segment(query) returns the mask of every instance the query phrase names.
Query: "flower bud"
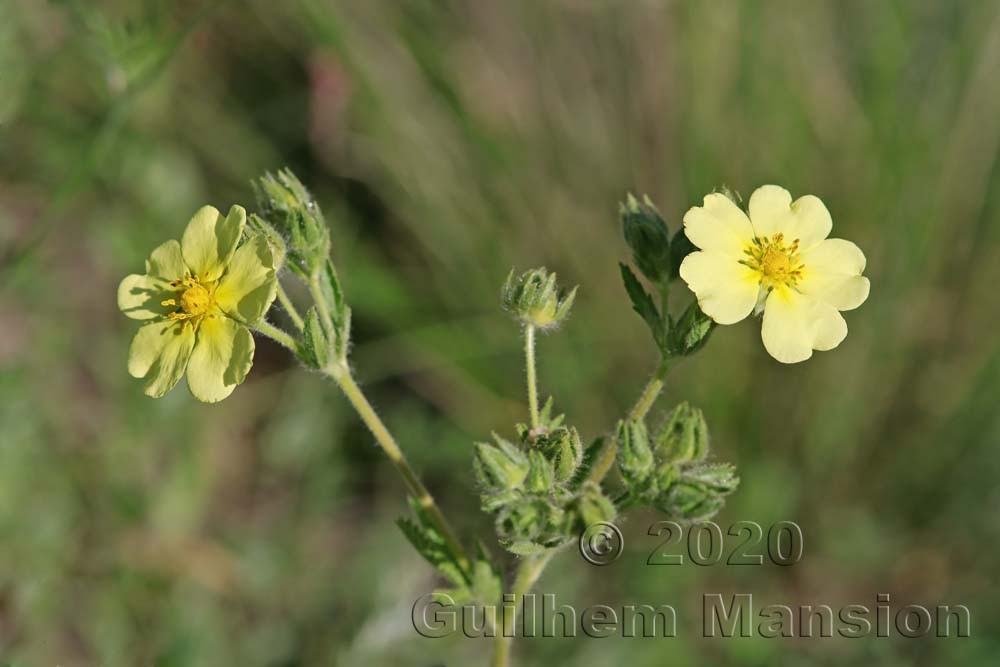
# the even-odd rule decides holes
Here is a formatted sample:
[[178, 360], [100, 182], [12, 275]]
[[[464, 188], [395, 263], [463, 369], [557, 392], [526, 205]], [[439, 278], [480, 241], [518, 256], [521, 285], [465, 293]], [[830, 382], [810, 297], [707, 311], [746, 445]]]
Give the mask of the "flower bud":
[[496, 525], [498, 534], [502, 539], [514, 542], [531, 542], [545, 545], [562, 537], [565, 511], [542, 498], [525, 497], [504, 507], [497, 516]]
[[576, 428], [559, 427], [548, 433], [543, 434], [537, 437], [535, 445], [552, 462], [556, 478], [560, 482], [568, 482], [572, 477], [583, 459], [583, 446]]
[[263, 236], [271, 250], [274, 263], [274, 268], [276, 273], [280, 271], [284, 264], [286, 256], [286, 245], [284, 239], [279, 232], [266, 221], [256, 214], [252, 214], [247, 218], [248, 226], [256, 232]]
[[576, 509], [583, 524], [577, 528], [583, 529], [594, 524], [612, 521], [617, 513], [614, 503], [602, 492], [598, 484], [590, 481], [584, 483], [576, 502]]
[[517, 447], [494, 434], [496, 446], [484, 443], [476, 443], [473, 465], [477, 479], [481, 486], [491, 491], [516, 488], [521, 485], [528, 473], [529, 465], [527, 457]]
[[319, 270], [329, 253], [330, 247], [329, 231], [319, 207], [309, 192], [290, 170], [284, 168], [275, 175], [267, 174], [253, 184], [259, 205], [269, 223], [286, 239], [288, 256], [291, 268], [304, 277], [308, 278]]
[[519, 276], [512, 270], [504, 284], [501, 294], [503, 307], [516, 318], [523, 322], [544, 330], [557, 326], [567, 316], [575, 298], [576, 286], [568, 293], [558, 289], [556, 282], [556, 273], [549, 273], [544, 267], [527, 271]]
[[667, 284], [671, 271], [671, 260], [669, 231], [659, 212], [649, 199], [644, 196], [641, 204], [630, 192], [625, 202], [619, 205], [619, 212], [622, 224], [624, 238], [632, 251], [634, 263], [650, 282], [662, 285]]
[[709, 448], [708, 430], [703, 413], [699, 409], [691, 407], [686, 401], [675, 407], [654, 435], [654, 446], [661, 458], [667, 462], [679, 463], [702, 460], [707, 456]]
[[617, 432], [618, 446], [618, 465], [622, 476], [632, 491], [638, 492], [642, 489], [653, 468], [654, 460], [653, 453], [650, 448], [645, 423], [641, 421], [620, 421]]
[[725, 495], [733, 492], [739, 484], [739, 479], [732, 464], [724, 463], [712, 463], [693, 467], [684, 471], [683, 478], [686, 483], [695, 484], [716, 493]]
[[669, 492], [660, 497], [655, 504], [656, 508], [677, 520], [690, 521], [703, 521], [709, 519], [719, 511], [724, 503], [723, 497], [712, 493], [697, 485], [686, 484], [682, 482], [674, 485]]
[[724, 504], [724, 498], [737, 488], [739, 481], [732, 464], [710, 464], [690, 467], [681, 470], [679, 476], [666, 492], [661, 494], [654, 504], [661, 510], [680, 519], [691, 521], [706, 520], [715, 515]]

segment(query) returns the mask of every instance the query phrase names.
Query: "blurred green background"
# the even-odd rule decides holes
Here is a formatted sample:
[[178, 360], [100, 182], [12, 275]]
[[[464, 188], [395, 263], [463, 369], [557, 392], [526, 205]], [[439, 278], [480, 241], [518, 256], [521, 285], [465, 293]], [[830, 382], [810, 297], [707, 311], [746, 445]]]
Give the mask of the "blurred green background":
[[[333, 227], [334, 253], [356, 317], [354, 368], [434, 493], [466, 536], [479, 535], [500, 554], [471, 479], [471, 444], [526, 417], [518, 329], [498, 308], [498, 288], [510, 268], [544, 264], [581, 289], [570, 323], [539, 343], [542, 390], [590, 437], [609, 428], [635, 398], [656, 355], [621, 288], [615, 263], [628, 255], [620, 239], [615, 206], [628, 190], [650, 194], [675, 229], [685, 211], [721, 183], [744, 193], [769, 182], [821, 197], [834, 215], [834, 235], [855, 240], [867, 254], [872, 297], [847, 317], [851, 333], [839, 348], [796, 366], [780, 366], [763, 351], [757, 322], [721, 328], [705, 351], [676, 369], [657, 413], [686, 398], [705, 409], [717, 457], [737, 462], [744, 482], [717, 522], [796, 520], [805, 532], [805, 556], [794, 567], [649, 567], [644, 561], [660, 540], [644, 534], [655, 515], [632, 514], [624, 524], [627, 552], [612, 567], [594, 568], [568, 549], [545, 574], [540, 588], [573, 605], [671, 603], [681, 616], [677, 639], [532, 639], [517, 643], [520, 664], [749, 665], [987, 665], [1000, 652], [1000, 453], [1000, 299], [1000, 173], [1000, 3], [875, 1], [633, 2], [578, 0], [472, 2], [0, 0], [0, 664], [19, 666], [484, 665], [489, 643], [462, 638], [422, 640], [410, 626], [410, 606], [439, 583], [392, 523], [405, 509], [401, 482], [332, 384], [299, 368], [276, 345], [260, 340], [254, 371], [232, 397], [217, 406], [200, 405], [182, 387], [154, 402], [124, 370], [133, 323], [116, 311], [115, 286], [201, 205], [253, 204], [249, 179], [287, 164], [315, 191]], [[701, 639], [701, 595], [752, 591], [759, 604], [875, 604], [875, 593], [891, 593], [893, 604], [967, 604], [973, 616], [968, 639]]]

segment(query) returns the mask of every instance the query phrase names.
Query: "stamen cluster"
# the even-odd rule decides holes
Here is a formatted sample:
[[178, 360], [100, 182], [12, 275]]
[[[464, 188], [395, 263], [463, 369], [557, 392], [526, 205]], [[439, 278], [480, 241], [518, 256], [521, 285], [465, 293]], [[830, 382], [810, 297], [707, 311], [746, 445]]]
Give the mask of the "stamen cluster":
[[743, 252], [749, 258], [741, 261], [741, 263], [761, 273], [761, 281], [764, 287], [771, 288], [781, 285], [793, 286], [800, 280], [804, 266], [800, 261], [799, 250], [799, 238], [794, 239], [790, 244], [786, 245], [784, 241], [784, 234], [779, 232], [769, 237], [754, 237], [751, 243]]

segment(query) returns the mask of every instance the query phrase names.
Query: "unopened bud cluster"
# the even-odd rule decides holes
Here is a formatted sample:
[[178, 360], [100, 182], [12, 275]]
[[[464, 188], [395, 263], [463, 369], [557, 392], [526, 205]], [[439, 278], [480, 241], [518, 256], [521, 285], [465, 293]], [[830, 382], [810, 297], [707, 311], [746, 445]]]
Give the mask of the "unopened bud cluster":
[[619, 423], [617, 435], [619, 471], [626, 484], [631, 501], [650, 505], [673, 517], [683, 520], [695, 521], [708, 519], [721, 509], [725, 497], [736, 489], [739, 481], [731, 464], [705, 462], [709, 452], [709, 441], [707, 428], [702, 412], [683, 403], [675, 408], [655, 433], [649, 434], [644, 421], [623, 421]]
[[289, 169], [282, 169], [275, 175], [268, 173], [253, 183], [261, 214], [251, 216], [250, 225], [266, 238], [275, 256], [278, 268], [287, 267], [309, 287], [315, 302], [306, 312], [303, 320], [301, 346], [297, 354], [308, 365], [319, 370], [345, 364], [350, 337], [351, 315], [333, 263], [330, 257], [330, 234], [321, 209], [309, 191]]
[[494, 515], [497, 533], [506, 549], [516, 554], [525, 555], [561, 545], [577, 537], [585, 527], [594, 523], [613, 519], [616, 513], [614, 505], [597, 484], [582, 479], [584, 449], [576, 428], [562, 426], [562, 416], [549, 420], [550, 402], [543, 412], [542, 426], [532, 430], [522, 424], [518, 425], [519, 442], [515, 444], [495, 434], [493, 443], [480, 443], [475, 446], [474, 470], [481, 489], [482, 509]]
[[285, 242], [287, 247], [288, 267], [306, 279], [316, 274], [327, 260], [330, 252], [330, 241], [329, 230], [319, 206], [311, 194], [289, 169], [278, 170], [276, 175], [266, 174], [253, 183], [259, 207], [263, 214], [259, 221], [270, 225]]

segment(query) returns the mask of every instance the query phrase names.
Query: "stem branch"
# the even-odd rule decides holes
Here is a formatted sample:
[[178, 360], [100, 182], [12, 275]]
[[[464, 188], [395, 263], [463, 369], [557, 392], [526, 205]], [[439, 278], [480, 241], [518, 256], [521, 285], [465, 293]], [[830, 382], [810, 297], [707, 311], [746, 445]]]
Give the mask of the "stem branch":
[[266, 336], [290, 350], [298, 357], [300, 351], [298, 342], [286, 332], [262, 319], [250, 327], [255, 331]]
[[277, 288], [277, 296], [283, 308], [297, 329], [301, 332], [304, 328], [304, 321], [296, 308], [288, 296], [284, 288], [279, 281]]
[[401, 475], [409, 492], [425, 510], [453, 553], [460, 558], [463, 569], [468, 569], [470, 560], [436, 502], [410, 465], [397, 443], [354, 379], [350, 371], [345, 364], [334, 364], [323, 371], [336, 382], [363, 421], [374, 436], [377, 442]]
[[[629, 411], [627, 419], [633, 421], [637, 421], [644, 418], [662, 391], [664, 384], [664, 379], [672, 364], [669, 360], [663, 360], [652, 377], [644, 388], [637, 401]], [[600, 483], [611, 468], [617, 454], [618, 445], [616, 437], [611, 437], [599, 455], [593, 466], [588, 479], [596, 483]]]
[[637, 401], [628, 414], [628, 419], [632, 421], [638, 421], [644, 418], [658, 397], [664, 386], [664, 379], [672, 364], [671, 362], [665, 359], [661, 362], [656, 371], [644, 388]]

